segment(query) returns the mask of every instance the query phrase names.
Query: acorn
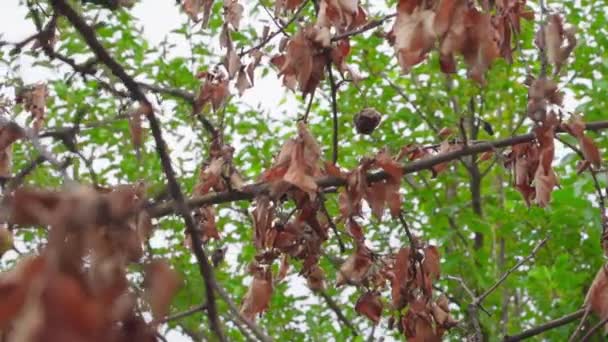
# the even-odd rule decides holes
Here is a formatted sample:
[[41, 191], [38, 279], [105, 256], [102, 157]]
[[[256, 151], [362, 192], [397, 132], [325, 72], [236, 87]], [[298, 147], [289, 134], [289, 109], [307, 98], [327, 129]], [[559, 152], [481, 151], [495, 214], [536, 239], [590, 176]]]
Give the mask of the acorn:
[[366, 108], [355, 115], [354, 120], [355, 128], [359, 134], [371, 134], [379, 124], [381, 120], [381, 115], [378, 111], [373, 108]]

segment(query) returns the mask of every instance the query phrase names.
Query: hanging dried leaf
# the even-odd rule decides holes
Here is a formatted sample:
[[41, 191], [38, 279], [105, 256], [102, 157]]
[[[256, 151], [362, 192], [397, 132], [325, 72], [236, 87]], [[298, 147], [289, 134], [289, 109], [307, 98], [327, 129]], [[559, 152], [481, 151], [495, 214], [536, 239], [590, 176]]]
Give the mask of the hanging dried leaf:
[[341, 265], [336, 278], [336, 287], [346, 284], [353, 285], [360, 285], [366, 277], [372, 263], [371, 257], [369, 252], [365, 246], [359, 246], [354, 254], [350, 255], [348, 259]]
[[603, 321], [608, 315], [608, 272], [607, 265], [603, 265], [598, 272], [589, 289], [586, 296], [585, 301], [585, 305], [590, 307], [593, 313], [594, 313]]
[[413, 1], [402, 0], [398, 3], [397, 10], [397, 16], [393, 27], [391, 31], [388, 35], [391, 40], [400, 65], [402, 73], [408, 73], [411, 68], [425, 59], [428, 52], [433, 48], [436, 36], [433, 28], [433, 24], [435, 19], [435, 14], [432, 10], [425, 9], [421, 6], [412, 8]]
[[239, 30], [239, 26], [243, 15], [244, 7], [240, 4], [239, 4], [238, 0], [224, 0], [224, 20], [232, 25], [232, 27], [237, 31]]
[[242, 96], [245, 91], [245, 90], [249, 89], [253, 87], [252, 83], [250, 82], [244, 69], [240, 69], [238, 73], [237, 81], [235, 85], [239, 93], [239, 96]]
[[320, 27], [330, 28], [333, 27], [339, 32], [355, 28], [366, 23], [366, 15], [364, 10], [359, 5], [359, 0], [321, 0], [319, 4], [319, 13], [318, 13], [316, 25]]
[[247, 319], [251, 321], [255, 321], [255, 316], [267, 310], [269, 305], [273, 289], [272, 280], [272, 274], [269, 270], [265, 270], [258, 266], [253, 269], [253, 280], [243, 300], [241, 307], [241, 314]]
[[403, 293], [406, 289], [407, 284], [412, 280], [410, 272], [410, 262], [412, 257], [409, 246], [400, 249], [395, 258], [394, 272], [394, 276], [391, 282], [391, 290], [393, 307], [397, 309], [402, 308], [406, 303], [407, 299]]
[[367, 292], [360, 297], [357, 301], [355, 307], [355, 311], [361, 315], [365, 316], [369, 319], [376, 324], [378, 324], [381, 318], [383, 307], [380, 297], [379, 293], [375, 292]]
[[184, 0], [182, 3], [182, 8], [194, 22], [198, 22], [202, 20], [199, 17], [199, 13], [203, 12], [202, 23], [203, 21], [203, 27], [207, 26], [210, 16], [213, 3], [213, 0]]
[[428, 246], [424, 248], [424, 259], [422, 265], [424, 271], [426, 275], [429, 275], [433, 279], [437, 280], [440, 275], [440, 259], [439, 252], [436, 246]]
[[174, 270], [164, 261], [156, 260], [149, 264], [146, 269], [145, 292], [146, 299], [151, 309], [152, 315], [155, 320], [159, 320], [165, 317], [168, 312], [172, 299], [181, 285], [181, 278], [178, 273]]
[[573, 136], [578, 139], [580, 148], [586, 161], [596, 169], [601, 168], [602, 160], [600, 152], [597, 146], [592, 139], [584, 134], [585, 126], [581, 116], [577, 115], [573, 115], [567, 124], [562, 124], [562, 128], [566, 131]]
[[199, 114], [208, 102], [211, 104], [214, 111], [217, 111], [224, 103], [229, 95], [229, 81], [221, 74], [214, 74], [205, 72], [200, 75], [201, 78], [205, 78], [205, 82], [201, 85], [198, 96], [195, 101], [193, 108], [193, 114]]
[[315, 263], [305, 275], [307, 280], [307, 284], [310, 289], [315, 292], [320, 291], [324, 291], [326, 287], [325, 282], [325, 273], [321, 267], [316, 264]]
[[565, 28], [563, 21], [559, 14], [551, 14], [547, 19], [546, 25], [541, 28], [537, 35], [536, 43], [539, 48], [544, 49], [546, 52], [548, 62], [555, 65], [555, 74], [559, 73], [563, 64], [567, 59], [575, 47], [577, 42], [574, 28]]

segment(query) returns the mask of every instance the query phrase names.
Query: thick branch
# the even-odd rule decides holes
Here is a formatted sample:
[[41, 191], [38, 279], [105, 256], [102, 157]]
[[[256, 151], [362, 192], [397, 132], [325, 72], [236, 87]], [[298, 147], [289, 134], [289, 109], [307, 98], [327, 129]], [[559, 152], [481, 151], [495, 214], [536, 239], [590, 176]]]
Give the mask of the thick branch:
[[[459, 159], [465, 156], [471, 155], [506, 147], [518, 144], [532, 141], [536, 138], [533, 133], [530, 133], [493, 141], [478, 142], [466, 148], [407, 163], [403, 167], [404, 174], [414, 173], [420, 171], [430, 169], [435, 165]], [[256, 184], [245, 185], [242, 189], [217, 193], [213, 193], [198, 197], [195, 197], [188, 200], [188, 205], [193, 208], [199, 207], [203, 205], [215, 204], [231, 202], [243, 200], [251, 200], [257, 195], [268, 192], [270, 187], [268, 183], [254, 183]], [[330, 188], [344, 186], [346, 185], [346, 179], [332, 176], [321, 177], [316, 179], [317, 185], [322, 189], [326, 190]], [[161, 217], [174, 213], [173, 203], [169, 202], [165, 202], [156, 205], [152, 205], [148, 210], [153, 217]], [[608, 121], [598, 121], [586, 124], [586, 129], [596, 131], [608, 129]], [[381, 171], [368, 174], [368, 182], [375, 182], [388, 179], [389, 175], [386, 172]]]

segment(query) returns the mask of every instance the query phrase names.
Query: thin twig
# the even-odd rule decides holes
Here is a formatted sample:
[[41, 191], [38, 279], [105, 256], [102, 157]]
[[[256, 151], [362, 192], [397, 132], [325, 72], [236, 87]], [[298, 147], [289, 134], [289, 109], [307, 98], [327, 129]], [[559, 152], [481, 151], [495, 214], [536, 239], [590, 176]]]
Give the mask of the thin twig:
[[314, 99], [315, 91], [316, 93], [316, 88], [311, 92], [309, 101], [307, 105], [306, 111], [301, 120], [305, 123], [309, 122], [308, 121], [308, 117], [311, 110]]
[[320, 207], [323, 213], [326, 217], [330, 226], [331, 227], [338, 242], [339, 248], [341, 253], [344, 253], [346, 249], [338, 231], [337, 227], [334, 222], [325, 205], [325, 196], [321, 194], [319, 197], [320, 201]]
[[156, 323], [160, 324], [170, 322], [168, 321], [178, 320], [182, 318], [187, 317], [199, 312], [203, 311], [207, 309], [207, 305], [206, 304], [202, 304], [197, 306], [196, 306], [185, 311], [169, 316], [166, 317], [162, 319], [157, 322]]
[[[239, 53], [237, 56], [242, 57], [248, 54], [253, 51], [257, 50], [263, 47], [275, 37], [283, 31], [281, 30], [277, 30], [270, 34], [258, 44], [257, 44], [250, 48]], [[297, 20], [303, 10], [306, 6], [310, 0], [305, 0], [296, 11], [290, 20], [283, 26], [283, 30], [288, 27]]]
[[494, 284], [483, 293], [475, 299], [474, 303], [477, 305], [481, 304], [485, 298], [489, 295], [501, 284], [505, 281], [507, 277], [515, 271], [522, 265], [530, 260], [535, 257], [540, 248], [544, 246], [550, 237], [546, 237], [536, 246], [529, 255], [521, 260], [517, 263], [510, 269], [505, 272]]
[[589, 340], [595, 333], [605, 325], [608, 323], [608, 317], [607, 317], [605, 318], [604, 318], [589, 330], [581, 340], [581, 342], [585, 342]]
[[334, 77], [332, 69], [332, 63], [329, 57], [327, 65], [331, 95], [331, 101], [333, 124], [333, 133], [332, 140], [333, 144], [332, 157], [332, 161], [334, 165], [337, 163], [338, 157], [338, 143], [339, 125], [338, 118], [337, 93], [337, 88]]
[[238, 319], [242, 323], [249, 328], [254, 335], [261, 341], [266, 342], [271, 342], [272, 338], [267, 335], [254, 323], [244, 317], [236, 305], [232, 300], [226, 291], [216, 283], [214, 283], [215, 289], [220, 297], [221, 297], [228, 306], [228, 308], [232, 315]]
[[578, 326], [577, 326], [569, 339], [569, 342], [574, 342], [576, 338], [578, 335], [579, 331], [582, 331], [582, 329], [591, 311], [591, 307], [592, 306], [588, 305], [585, 308], [585, 312]]
[[416, 241], [410, 231], [407, 222], [404, 217], [402, 212], [399, 212], [399, 216], [398, 217], [402, 225], [403, 226], [412, 248], [416, 248]]
[[350, 320], [346, 317], [337, 303], [324, 291], [320, 291], [319, 293], [323, 298], [332, 311], [336, 314], [337, 318], [344, 324], [352, 331], [353, 336], [358, 336], [359, 334], [356, 328]]
[[365, 25], [357, 29], [339, 34], [331, 38], [332, 43], [333, 42], [366, 32], [381, 25], [386, 21], [396, 16], [398, 14], [394, 13], [385, 16], [379, 19], [373, 20], [369, 22]]
[[30, 174], [35, 168], [45, 162], [46, 160], [42, 155], [33, 160], [24, 168], [15, 175], [9, 179], [5, 187], [9, 192], [14, 189], [20, 186], [24, 181], [26, 176]]

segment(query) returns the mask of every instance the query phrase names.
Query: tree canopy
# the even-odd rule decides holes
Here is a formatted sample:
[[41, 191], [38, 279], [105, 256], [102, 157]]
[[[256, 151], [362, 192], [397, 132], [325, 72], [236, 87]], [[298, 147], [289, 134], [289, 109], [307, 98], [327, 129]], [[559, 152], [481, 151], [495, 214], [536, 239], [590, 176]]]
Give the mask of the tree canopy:
[[[0, 78], [0, 179], [2, 187], [0, 241], [0, 341], [158, 341], [178, 339], [221, 341], [372, 341], [379, 340], [438, 341], [601, 340], [608, 317], [608, 274], [603, 259], [608, 249], [606, 138], [607, 43], [605, 1], [447, 0], [178, 0], [174, 8], [181, 13], [181, 26], [155, 45], [141, 35], [147, 24], [133, 15], [137, 6], [156, 6], [145, 0], [22, 0], [34, 29], [17, 42], [0, 38], [0, 61], [6, 71]], [[19, 70], [29, 67], [47, 69], [50, 76], [43, 83], [25, 84]], [[279, 94], [283, 100], [274, 108], [255, 107], [243, 98], [253, 95], [259, 103]]]

